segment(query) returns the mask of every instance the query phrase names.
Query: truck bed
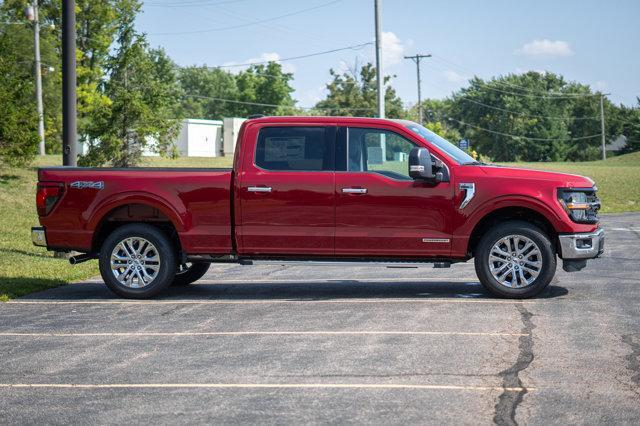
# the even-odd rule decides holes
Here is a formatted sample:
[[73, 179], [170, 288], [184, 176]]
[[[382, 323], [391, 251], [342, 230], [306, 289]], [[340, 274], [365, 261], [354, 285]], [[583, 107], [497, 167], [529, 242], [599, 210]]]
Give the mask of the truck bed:
[[49, 214], [40, 220], [46, 231], [48, 248], [91, 252], [95, 247], [95, 239], [102, 231], [117, 221], [148, 220], [167, 223], [175, 229], [184, 253], [216, 253], [225, 254], [231, 252], [231, 191], [232, 169], [212, 168], [114, 168], [48, 167], [38, 169], [39, 182], [57, 182], [63, 184], [63, 193]]

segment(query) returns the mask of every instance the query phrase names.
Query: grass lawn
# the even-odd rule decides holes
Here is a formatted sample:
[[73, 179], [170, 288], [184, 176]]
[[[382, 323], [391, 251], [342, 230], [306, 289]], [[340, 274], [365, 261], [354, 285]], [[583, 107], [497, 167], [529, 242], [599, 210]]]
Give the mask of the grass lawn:
[[[4, 301], [33, 292], [98, 275], [97, 261], [91, 261], [71, 267], [67, 260], [54, 258], [52, 254], [41, 248], [33, 246], [30, 240], [30, 227], [38, 224], [35, 208], [35, 200], [36, 170], [37, 166], [60, 165], [60, 156], [48, 156], [37, 160], [33, 167], [17, 169], [0, 168], [0, 301]], [[585, 175], [594, 179], [600, 189], [599, 194], [603, 202], [603, 213], [631, 211], [640, 211], [640, 152], [601, 161], [578, 163], [518, 163], [510, 165]], [[143, 165], [153, 167], [231, 167], [232, 157], [222, 158], [180, 158], [175, 160], [158, 158], [146, 158]]]

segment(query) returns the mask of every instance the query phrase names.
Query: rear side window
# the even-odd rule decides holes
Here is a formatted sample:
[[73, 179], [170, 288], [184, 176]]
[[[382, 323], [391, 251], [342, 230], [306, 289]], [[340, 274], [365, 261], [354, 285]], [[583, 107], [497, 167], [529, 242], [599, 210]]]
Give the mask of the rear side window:
[[260, 129], [257, 143], [255, 164], [260, 168], [273, 171], [333, 171], [333, 151], [334, 141], [329, 137], [327, 128], [323, 127], [269, 127]]

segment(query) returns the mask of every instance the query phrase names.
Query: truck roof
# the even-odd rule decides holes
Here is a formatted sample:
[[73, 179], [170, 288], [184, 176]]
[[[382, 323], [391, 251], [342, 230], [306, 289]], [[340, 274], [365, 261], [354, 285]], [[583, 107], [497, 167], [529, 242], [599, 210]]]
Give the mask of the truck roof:
[[265, 116], [262, 117], [250, 119], [251, 122], [266, 123], [334, 123], [349, 124], [362, 123], [377, 124], [393, 124], [398, 125], [397, 121], [390, 119], [385, 119], [366, 117], [338, 116]]

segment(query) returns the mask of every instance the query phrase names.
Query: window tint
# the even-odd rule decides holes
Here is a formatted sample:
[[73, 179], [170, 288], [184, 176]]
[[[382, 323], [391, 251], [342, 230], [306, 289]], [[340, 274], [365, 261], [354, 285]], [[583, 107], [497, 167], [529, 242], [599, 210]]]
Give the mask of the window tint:
[[347, 139], [347, 165], [349, 171], [367, 171], [380, 173], [394, 179], [410, 179], [408, 172], [408, 161], [409, 153], [415, 146], [411, 141], [393, 132], [378, 129], [364, 128], [348, 128]]
[[323, 127], [273, 127], [260, 129], [256, 150], [256, 165], [264, 169], [279, 171], [333, 171], [333, 140], [329, 140], [326, 136], [327, 130]]

